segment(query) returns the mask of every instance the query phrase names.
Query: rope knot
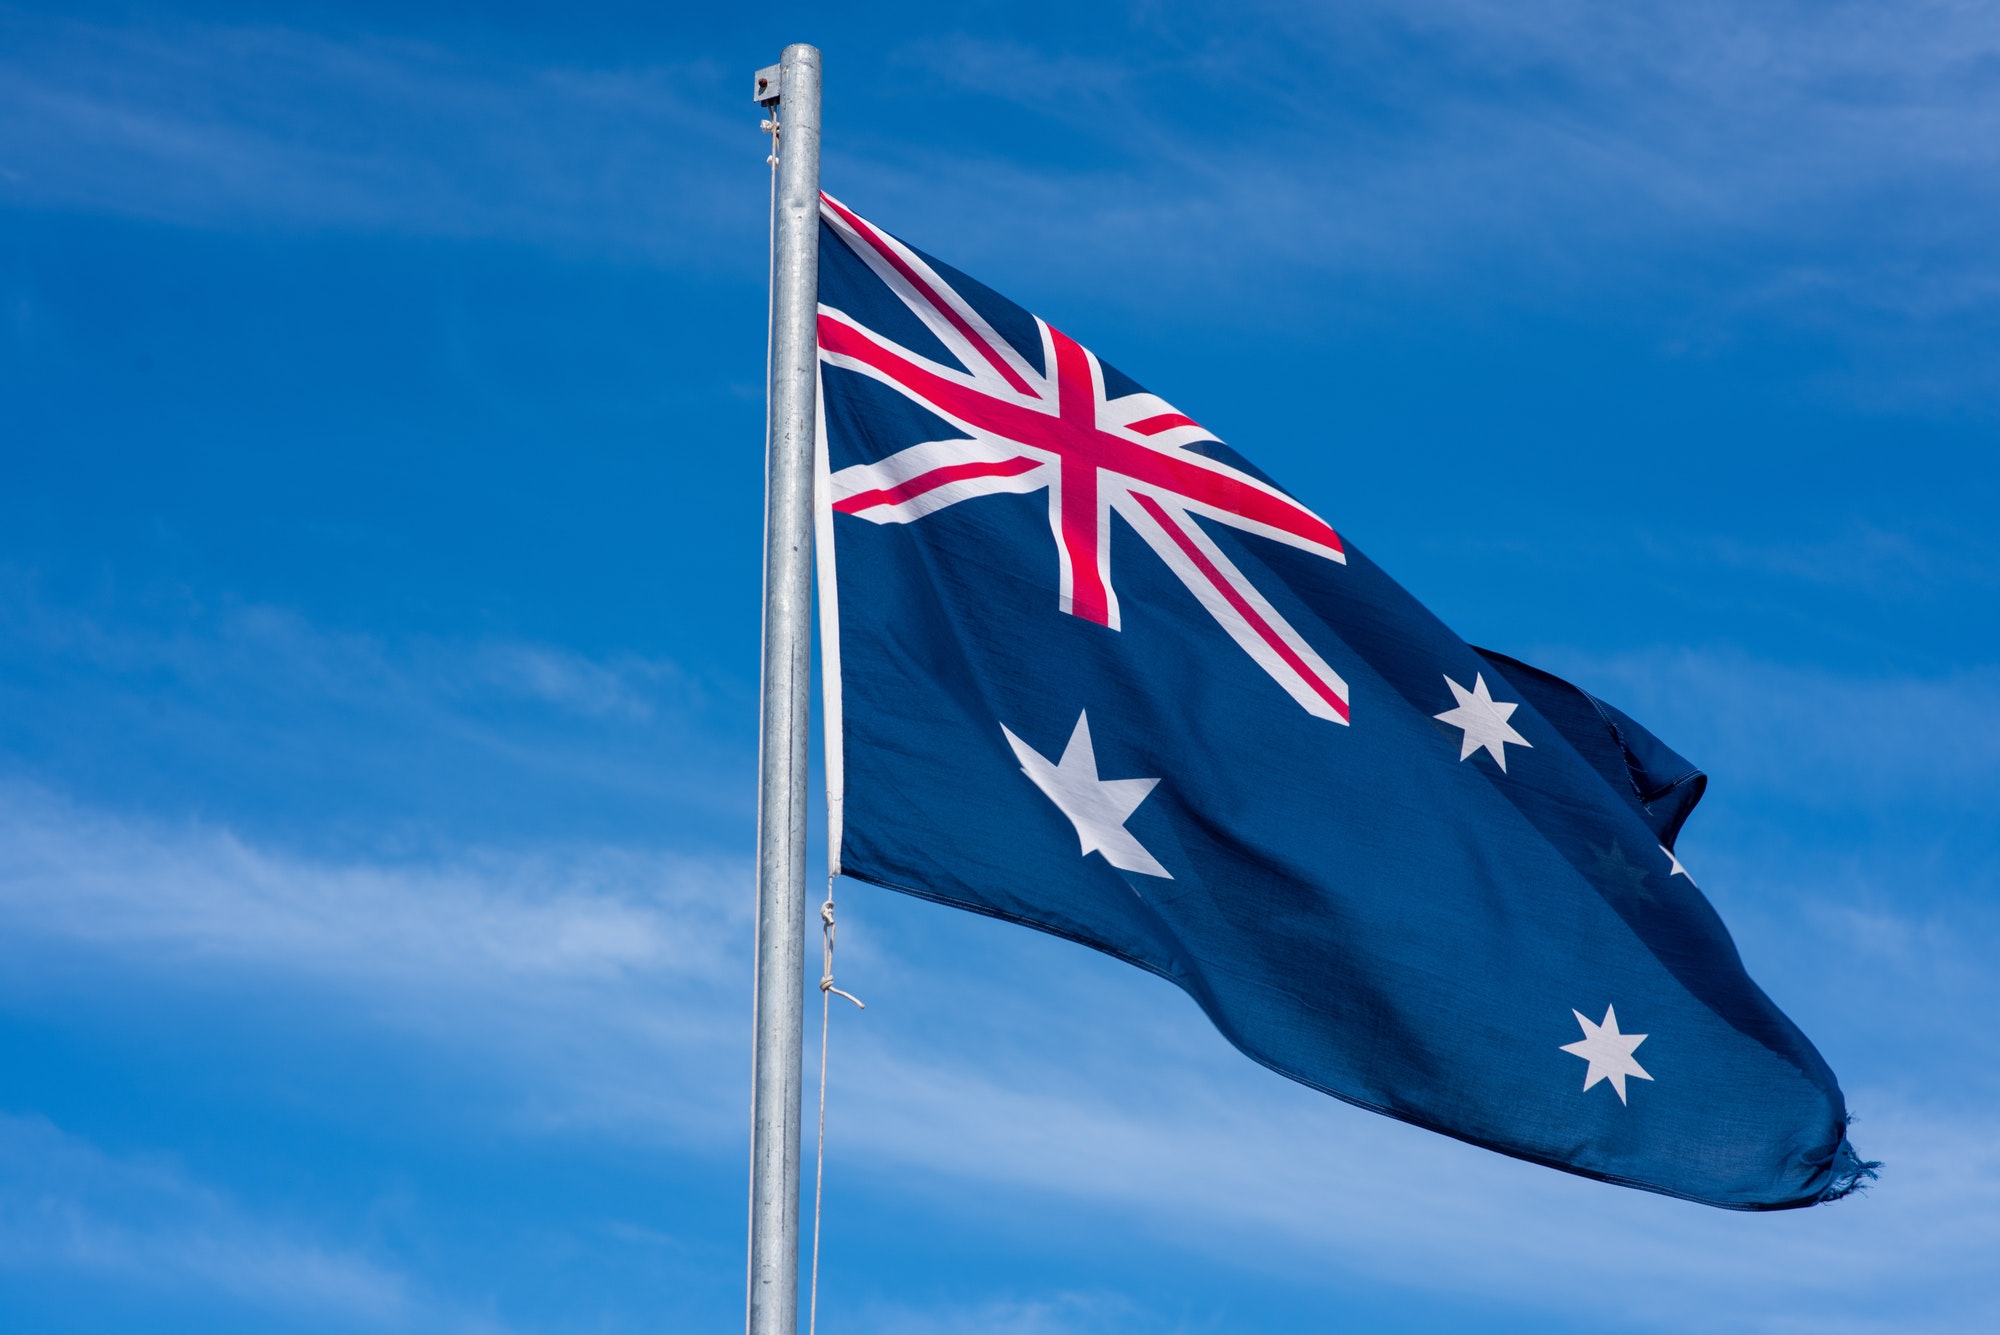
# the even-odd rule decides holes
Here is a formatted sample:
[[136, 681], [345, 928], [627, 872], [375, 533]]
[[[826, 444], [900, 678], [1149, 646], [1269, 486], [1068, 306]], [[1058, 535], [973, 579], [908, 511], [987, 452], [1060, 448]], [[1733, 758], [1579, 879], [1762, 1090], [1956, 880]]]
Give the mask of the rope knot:
[[823, 975], [818, 985], [822, 992], [842, 996], [861, 1009], [865, 1009], [865, 1003], [852, 994], [836, 986], [834, 982], [833, 961], [836, 930], [834, 902], [830, 896], [821, 907], [820, 914], [823, 925], [824, 955]]
[[832, 897], [832, 875], [828, 876], [828, 897], [819, 910], [823, 926], [824, 970], [819, 986], [823, 995], [819, 1087], [818, 1131], [813, 1204], [813, 1230], [811, 1272], [808, 1309], [808, 1335], [816, 1335], [817, 1303], [825, 1150], [827, 1067], [830, 996], [839, 995], [854, 1003], [859, 1010], [867, 1008], [859, 998], [835, 986], [833, 967], [836, 930], [834, 901]]

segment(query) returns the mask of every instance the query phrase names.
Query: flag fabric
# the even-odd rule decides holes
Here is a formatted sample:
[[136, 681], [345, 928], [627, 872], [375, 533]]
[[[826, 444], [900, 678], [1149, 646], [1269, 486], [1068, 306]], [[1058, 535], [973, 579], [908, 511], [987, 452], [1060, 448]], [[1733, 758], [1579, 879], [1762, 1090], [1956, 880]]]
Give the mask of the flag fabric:
[[1733, 1209], [1795, 1208], [1843, 1195], [1871, 1173], [1847, 1142], [1844, 1098], [1821, 1054], [1749, 978], [1724, 927], [1673, 848], [1706, 779], [1623, 713], [1544, 671], [1464, 643], [1323, 520], [1201, 426], [1042, 320], [825, 198], [820, 237], [818, 551], [832, 853], [842, 874], [1064, 936], [1155, 972], [1186, 990], [1234, 1045], [1276, 1071], [1344, 1100], [1517, 1158]]

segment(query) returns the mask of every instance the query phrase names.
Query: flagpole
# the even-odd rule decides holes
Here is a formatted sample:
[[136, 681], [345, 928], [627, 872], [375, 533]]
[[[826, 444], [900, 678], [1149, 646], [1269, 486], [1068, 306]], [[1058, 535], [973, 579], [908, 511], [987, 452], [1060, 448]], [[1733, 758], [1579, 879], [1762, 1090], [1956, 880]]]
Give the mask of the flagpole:
[[749, 1335], [796, 1335], [798, 1307], [806, 848], [807, 750], [817, 356], [817, 284], [821, 53], [811, 45], [787, 46], [777, 69], [758, 72], [757, 97], [780, 121], [777, 137], [767, 397], [767, 455], [758, 834], [758, 908], [755, 980], [749, 1267], [746, 1323]]

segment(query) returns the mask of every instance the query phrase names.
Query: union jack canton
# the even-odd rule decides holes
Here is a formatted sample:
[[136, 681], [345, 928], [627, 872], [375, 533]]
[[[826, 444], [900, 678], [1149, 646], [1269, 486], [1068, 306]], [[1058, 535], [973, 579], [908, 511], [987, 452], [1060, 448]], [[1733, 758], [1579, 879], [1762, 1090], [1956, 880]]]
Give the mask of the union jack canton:
[[884, 524], [913, 522], [959, 502], [992, 495], [1048, 492], [1048, 520], [1059, 564], [1061, 611], [1117, 631], [1121, 619], [1110, 567], [1110, 514], [1121, 516], [1249, 656], [1312, 715], [1345, 724], [1349, 714], [1346, 684], [1191, 518], [1199, 515], [1340, 563], [1346, 559], [1339, 537], [1322, 519], [1275, 487], [1189, 447], [1220, 440], [1158, 396], [1140, 391], [1111, 396], [1096, 356], [1036, 316], [1042, 365], [1031, 365], [924, 257], [870, 225], [831, 197], [823, 197], [822, 220], [947, 349], [957, 364], [943, 364], [905, 348], [824, 301], [818, 319], [822, 361], [885, 383], [959, 429], [960, 438], [917, 443], [875, 463], [850, 465], [830, 477], [831, 509]]

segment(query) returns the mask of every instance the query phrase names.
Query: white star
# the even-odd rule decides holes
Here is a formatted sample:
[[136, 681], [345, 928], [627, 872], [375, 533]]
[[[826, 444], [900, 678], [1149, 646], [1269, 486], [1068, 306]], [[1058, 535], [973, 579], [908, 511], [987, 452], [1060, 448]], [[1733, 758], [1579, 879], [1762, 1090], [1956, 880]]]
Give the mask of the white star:
[[1581, 1012], [1573, 1011], [1586, 1037], [1561, 1049], [1587, 1060], [1588, 1067], [1583, 1088], [1586, 1092], [1601, 1080], [1609, 1080], [1623, 1103], [1627, 1102], [1625, 1081], [1628, 1075], [1649, 1081], [1653, 1079], [1630, 1054], [1649, 1036], [1644, 1034], [1620, 1034], [1614, 1008], [1608, 1004], [1603, 1025], [1592, 1024]]
[[1123, 825], [1158, 782], [1159, 778], [1099, 779], [1086, 715], [1082, 712], [1059, 763], [1053, 764], [1001, 725], [1025, 775], [1053, 802], [1075, 827], [1084, 857], [1096, 850], [1115, 868], [1168, 879], [1172, 876]]
[[1463, 729], [1461, 762], [1484, 747], [1504, 772], [1506, 768], [1505, 744], [1512, 743], [1527, 747], [1532, 745], [1507, 722], [1519, 704], [1493, 701], [1481, 674], [1475, 674], [1475, 686], [1469, 691], [1447, 675], [1445, 679], [1458, 702], [1455, 708], [1433, 716], [1449, 725]]
[[1673, 851], [1662, 844], [1660, 845], [1661, 851], [1667, 855], [1670, 861], [1671, 867], [1669, 875], [1680, 875], [1688, 878], [1693, 885], [1691, 876], [1680, 862]]

